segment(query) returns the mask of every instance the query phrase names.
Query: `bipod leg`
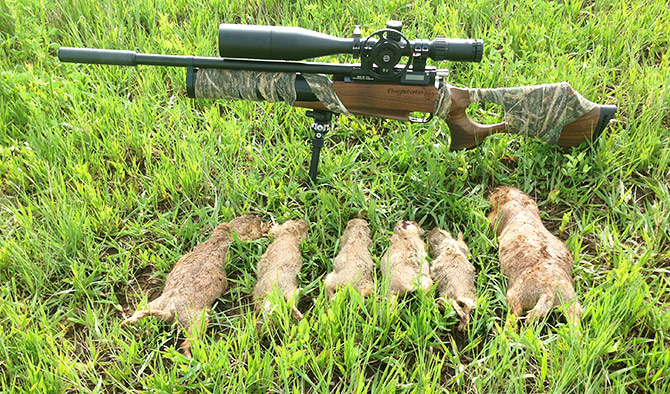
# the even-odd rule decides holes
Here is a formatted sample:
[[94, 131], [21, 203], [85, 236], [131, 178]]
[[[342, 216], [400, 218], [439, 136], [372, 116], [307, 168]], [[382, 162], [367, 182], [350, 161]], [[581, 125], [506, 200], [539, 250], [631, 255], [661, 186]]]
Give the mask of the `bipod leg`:
[[309, 171], [309, 176], [313, 185], [316, 185], [320, 155], [320, 151], [324, 144], [324, 136], [329, 130], [333, 112], [315, 110], [313, 111], [308, 111], [307, 116], [312, 117], [314, 120], [310, 128], [315, 132], [311, 142], [312, 146], [312, 153]]

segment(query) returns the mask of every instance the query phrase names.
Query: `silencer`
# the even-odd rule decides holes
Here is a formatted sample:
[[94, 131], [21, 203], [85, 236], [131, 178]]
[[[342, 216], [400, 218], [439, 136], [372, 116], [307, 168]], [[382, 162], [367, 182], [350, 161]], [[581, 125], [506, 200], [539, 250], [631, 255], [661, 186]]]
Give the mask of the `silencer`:
[[136, 59], [136, 52], [123, 50], [111, 50], [84, 48], [61, 47], [58, 51], [58, 57], [60, 61], [65, 62], [77, 63], [96, 64], [103, 64], [129, 66], [133, 66], [137, 64]]

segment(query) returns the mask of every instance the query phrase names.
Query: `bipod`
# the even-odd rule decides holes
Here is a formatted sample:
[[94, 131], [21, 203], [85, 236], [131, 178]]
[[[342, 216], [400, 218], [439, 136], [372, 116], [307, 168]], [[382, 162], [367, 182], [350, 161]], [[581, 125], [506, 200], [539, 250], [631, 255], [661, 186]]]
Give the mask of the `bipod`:
[[309, 176], [313, 185], [316, 185], [320, 155], [320, 151], [324, 144], [324, 137], [330, 128], [330, 124], [333, 114], [333, 112], [317, 110], [307, 111], [306, 115], [314, 119], [311, 128], [314, 133], [311, 144], [312, 144], [312, 153], [309, 171]]

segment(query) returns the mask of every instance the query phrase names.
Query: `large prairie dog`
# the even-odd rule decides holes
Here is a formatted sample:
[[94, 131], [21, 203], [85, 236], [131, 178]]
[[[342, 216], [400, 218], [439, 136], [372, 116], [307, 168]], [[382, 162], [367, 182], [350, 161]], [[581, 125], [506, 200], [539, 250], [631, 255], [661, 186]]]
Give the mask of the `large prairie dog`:
[[[476, 299], [475, 278], [475, 269], [468, 259], [468, 248], [463, 239], [463, 234], [459, 232], [458, 239], [453, 239], [449, 232], [436, 227], [427, 236], [432, 261], [430, 271], [432, 280], [437, 283], [437, 287], [440, 297], [451, 304], [461, 320], [458, 329], [463, 330], [469, 322], [470, 311], [474, 308]], [[441, 307], [445, 304], [440, 302]]]
[[433, 284], [430, 274], [425, 242], [421, 239], [424, 233], [416, 222], [402, 220], [397, 222], [388, 249], [381, 259], [381, 266], [382, 276], [389, 282], [389, 295], [393, 297], [404, 294], [413, 290], [417, 282], [424, 291], [429, 290]]
[[495, 189], [490, 196], [492, 208], [489, 219], [498, 237], [500, 263], [503, 274], [508, 278], [507, 300], [514, 314], [519, 317], [528, 310], [528, 320], [533, 321], [543, 317], [554, 307], [570, 303], [565, 310], [565, 315], [571, 324], [578, 325], [582, 310], [574, 291], [572, 275], [573, 257], [565, 245], [545, 228], [539, 216], [539, 209], [534, 200], [516, 188], [503, 186]]
[[369, 225], [364, 219], [358, 218], [349, 221], [341, 237], [340, 244], [341, 246], [340, 251], [333, 261], [333, 271], [326, 276], [324, 282], [329, 298], [334, 297], [336, 291], [340, 288], [350, 284], [358, 291], [361, 296], [366, 297], [372, 293], [374, 284], [373, 279], [374, 264], [369, 249], [371, 242]]
[[[153, 315], [167, 321], [177, 320], [184, 329], [192, 336], [205, 311], [203, 331], [206, 327], [208, 322], [206, 313], [211, 307], [214, 301], [223, 294], [228, 285], [224, 267], [225, 256], [233, 239], [230, 233], [235, 232], [240, 240], [246, 241], [259, 238], [264, 235], [264, 227], [261, 219], [253, 215], [243, 215], [228, 222], [218, 225], [209, 239], [199, 244], [189, 253], [181, 257], [168, 276], [162, 294], [156, 299], [139, 309], [131, 316], [120, 324], [124, 325], [134, 323], [146, 316]], [[190, 342], [188, 337], [180, 346], [185, 355], [190, 358]]]
[[295, 305], [298, 284], [297, 277], [302, 265], [302, 259], [300, 249], [300, 241], [306, 238], [308, 226], [304, 220], [291, 220], [270, 229], [270, 234], [274, 239], [261, 258], [257, 266], [257, 283], [254, 289], [253, 294], [257, 310], [263, 310], [264, 314], [269, 313], [272, 308], [270, 301], [266, 299], [267, 295], [277, 288], [292, 306], [292, 313], [295, 319], [300, 320], [303, 316]]

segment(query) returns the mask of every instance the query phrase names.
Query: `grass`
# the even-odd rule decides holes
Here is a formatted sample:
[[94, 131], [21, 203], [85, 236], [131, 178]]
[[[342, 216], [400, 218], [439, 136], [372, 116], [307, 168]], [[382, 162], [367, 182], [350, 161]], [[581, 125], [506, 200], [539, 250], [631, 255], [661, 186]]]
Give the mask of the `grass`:
[[[359, 1], [235, 1], [143, 0], [128, 2], [0, 0], [0, 315], [0, 392], [242, 392], [670, 392], [669, 264], [670, 260], [670, 12], [664, 0], [521, 2], [478, 0], [447, 2]], [[308, 187], [309, 121], [300, 110], [277, 104], [187, 99], [183, 70], [147, 67], [131, 68], [61, 64], [54, 56], [60, 45], [214, 56], [219, 22], [296, 25], [343, 37], [360, 23], [366, 35], [392, 18], [403, 20], [409, 38], [472, 37], [486, 40], [481, 64], [449, 63], [451, 82], [459, 86], [496, 87], [566, 81], [591, 101], [618, 105], [616, 121], [590, 150], [581, 148], [563, 152], [534, 140], [498, 135], [472, 151], [449, 152], [447, 125], [437, 120], [424, 125], [340, 116], [325, 142], [318, 188]], [[177, 259], [207, 237], [216, 224], [248, 211], [277, 222], [302, 217], [310, 222], [309, 238], [302, 244], [301, 307], [307, 318], [296, 324], [285, 307], [275, 317], [275, 325], [258, 332], [250, 301], [257, 262], [269, 240], [235, 244], [226, 267], [232, 286], [213, 308], [208, 334], [194, 344], [192, 361], [177, 352], [181, 332], [152, 318], [121, 330], [117, 324], [139, 304], [156, 295]], [[455, 313], [438, 311], [433, 294], [408, 296], [393, 313], [382, 296], [364, 300], [349, 290], [329, 304], [321, 282], [330, 269], [346, 220], [364, 208], [373, 230], [373, 257], [385, 251], [393, 224], [400, 219], [417, 220], [425, 229], [437, 224], [453, 232], [464, 231], [477, 271], [478, 306], [467, 331], [458, 333]], [[580, 337], [555, 313], [539, 325], [511, 324], [505, 296], [506, 284], [497, 260], [497, 243], [486, 221], [488, 192], [498, 184], [518, 186], [538, 201], [546, 226], [565, 241], [575, 258], [575, 286], [585, 310]], [[479, 120], [490, 122], [500, 117], [493, 108], [472, 109]]]

